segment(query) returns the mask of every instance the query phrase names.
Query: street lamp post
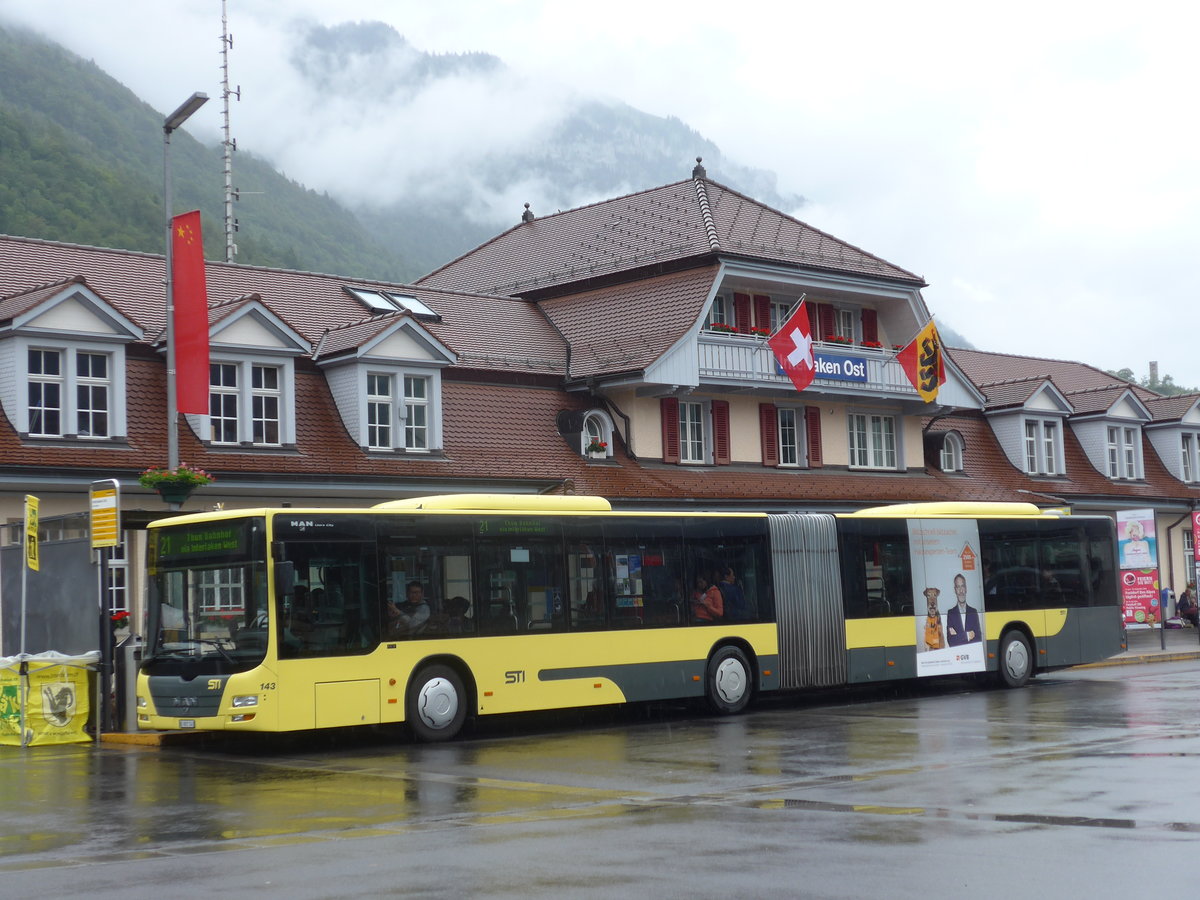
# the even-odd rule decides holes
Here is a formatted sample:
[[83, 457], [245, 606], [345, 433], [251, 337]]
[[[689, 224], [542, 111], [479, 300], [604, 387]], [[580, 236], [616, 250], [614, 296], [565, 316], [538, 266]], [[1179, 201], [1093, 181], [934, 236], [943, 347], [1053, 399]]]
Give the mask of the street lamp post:
[[197, 92], [193, 94], [171, 114], [164, 119], [164, 193], [166, 242], [165, 247], [165, 276], [166, 310], [165, 336], [167, 348], [167, 400], [168, 422], [168, 468], [175, 469], [179, 464], [179, 445], [177, 425], [176, 366], [173, 318], [174, 312], [172, 261], [172, 200], [169, 147], [171, 134], [176, 130], [209, 99], [206, 93]]

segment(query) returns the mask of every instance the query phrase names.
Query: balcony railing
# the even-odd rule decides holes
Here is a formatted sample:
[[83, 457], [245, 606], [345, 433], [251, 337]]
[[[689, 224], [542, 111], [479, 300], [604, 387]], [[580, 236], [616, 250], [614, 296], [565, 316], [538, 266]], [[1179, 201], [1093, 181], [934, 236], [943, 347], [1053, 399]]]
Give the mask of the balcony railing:
[[[861, 347], [857, 345], [816, 342], [813, 347], [819, 370], [813, 385], [851, 393], [891, 394], [908, 398], [917, 394], [897, 359], [897, 350]], [[770, 348], [764, 339], [747, 336], [701, 332], [698, 343], [700, 381], [763, 387], [790, 387], [791, 381], [778, 365]]]

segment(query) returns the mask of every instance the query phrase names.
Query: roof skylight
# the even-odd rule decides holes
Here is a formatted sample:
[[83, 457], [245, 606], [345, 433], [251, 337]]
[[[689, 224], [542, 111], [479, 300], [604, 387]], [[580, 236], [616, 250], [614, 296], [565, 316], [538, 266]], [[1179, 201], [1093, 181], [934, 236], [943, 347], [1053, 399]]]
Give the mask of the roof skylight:
[[346, 287], [348, 292], [370, 309], [376, 312], [386, 312], [407, 311], [417, 317], [422, 318], [439, 319], [438, 314], [427, 305], [413, 296], [394, 294], [385, 291]]

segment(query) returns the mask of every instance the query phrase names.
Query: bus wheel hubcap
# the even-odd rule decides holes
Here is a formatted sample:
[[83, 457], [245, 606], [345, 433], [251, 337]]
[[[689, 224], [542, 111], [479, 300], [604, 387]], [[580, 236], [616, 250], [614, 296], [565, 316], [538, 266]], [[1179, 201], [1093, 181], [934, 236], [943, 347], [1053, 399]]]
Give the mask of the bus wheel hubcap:
[[744, 694], [746, 689], [746, 673], [736, 659], [726, 659], [720, 663], [716, 670], [715, 683], [716, 691], [723, 701], [730, 703], [737, 703]]
[[459, 701], [453, 685], [446, 678], [437, 677], [424, 684], [419, 694], [418, 712], [423, 722], [431, 728], [443, 728], [452, 722], [457, 713]]
[[1013, 641], [1008, 644], [1006, 655], [1006, 664], [1009, 672], [1015, 677], [1022, 677], [1029, 667], [1029, 659], [1024, 645], [1019, 641]]

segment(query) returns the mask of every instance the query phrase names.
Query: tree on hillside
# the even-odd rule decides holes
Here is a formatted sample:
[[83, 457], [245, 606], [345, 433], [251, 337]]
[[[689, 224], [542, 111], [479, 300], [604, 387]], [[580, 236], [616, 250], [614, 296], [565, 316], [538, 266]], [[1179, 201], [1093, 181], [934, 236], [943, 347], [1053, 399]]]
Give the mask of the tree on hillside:
[[1139, 379], [1131, 369], [1127, 367], [1115, 371], [1109, 370], [1108, 374], [1137, 385], [1165, 396], [1170, 396], [1200, 392], [1197, 388], [1177, 385], [1172, 376], [1168, 374], [1160, 377], [1153, 373], [1149, 376]]

